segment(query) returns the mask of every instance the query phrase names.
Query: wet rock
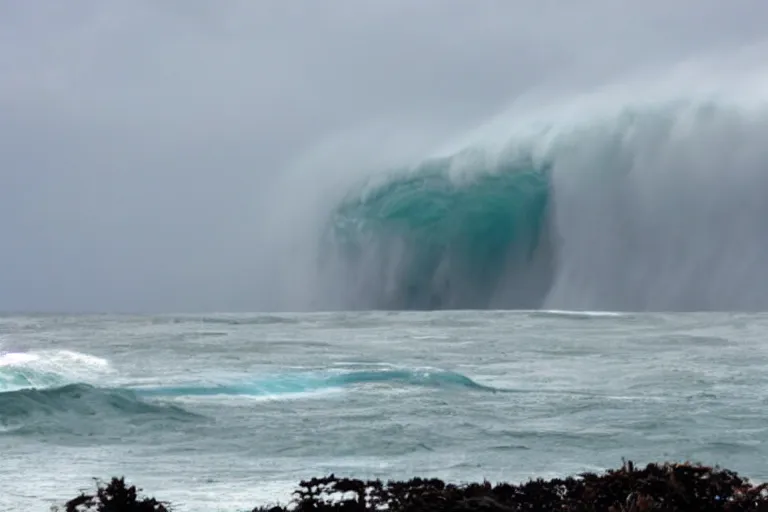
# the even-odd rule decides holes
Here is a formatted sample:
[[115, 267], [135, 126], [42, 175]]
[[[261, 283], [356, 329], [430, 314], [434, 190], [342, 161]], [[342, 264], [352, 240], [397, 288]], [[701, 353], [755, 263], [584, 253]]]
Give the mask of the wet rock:
[[[370, 512], [384, 510], [391, 512], [511, 512], [534, 511], [583, 512], [660, 512], [683, 511], [714, 512], [768, 512], [768, 484], [754, 485], [731, 470], [692, 464], [650, 464], [640, 470], [629, 461], [620, 468], [600, 474], [586, 473], [562, 479], [537, 479], [519, 484], [481, 482], [461, 485], [449, 484], [437, 479], [416, 478], [406, 481], [362, 480], [329, 476], [300, 482], [290, 506], [255, 507], [252, 512]], [[114, 479], [105, 487], [101, 485], [93, 496], [83, 494], [67, 503], [66, 512], [85, 510], [99, 512], [169, 512], [169, 507], [151, 498], [138, 498], [135, 486], [127, 487], [123, 479]]]
[[124, 478], [114, 478], [106, 485], [99, 485], [95, 495], [89, 495], [84, 493], [66, 503], [65, 508], [66, 512], [171, 512], [164, 504], [152, 498], [140, 498], [136, 486], [126, 486]]

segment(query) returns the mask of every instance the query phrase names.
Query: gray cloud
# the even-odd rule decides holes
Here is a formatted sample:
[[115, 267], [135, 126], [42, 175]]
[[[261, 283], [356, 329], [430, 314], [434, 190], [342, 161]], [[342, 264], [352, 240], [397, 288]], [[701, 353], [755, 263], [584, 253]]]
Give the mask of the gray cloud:
[[[488, 117], [517, 95], [540, 87], [583, 89], [628, 71], [756, 42], [762, 37], [768, 5], [759, 0], [727, 4], [718, 0], [627, 2], [592, 0], [580, 2], [483, 0], [478, 3], [454, 0], [293, 2], [236, 0], [156, 2], [152, 1], [0, 2], [0, 310], [236, 310], [260, 308], [269, 302], [267, 284], [292, 277], [269, 269], [275, 225], [264, 221], [275, 207], [297, 199], [275, 196], [273, 183], [329, 139], [343, 152], [345, 137], [353, 133], [363, 154], [402, 147], [414, 154]], [[307, 198], [325, 181], [319, 167], [297, 197]], [[362, 141], [374, 129], [381, 139]]]

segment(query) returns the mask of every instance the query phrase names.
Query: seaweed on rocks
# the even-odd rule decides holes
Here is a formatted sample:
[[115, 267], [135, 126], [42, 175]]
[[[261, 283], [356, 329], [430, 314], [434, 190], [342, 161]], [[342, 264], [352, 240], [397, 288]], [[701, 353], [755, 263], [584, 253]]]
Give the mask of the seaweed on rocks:
[[[602, 474], [586, 473], [560, 479], [535, 479], [519, 484], [481, 482], [458, 485], [435, 479], [415, 478], [405, 481], [363, 480], [330, 476], [301, 481], [289, 506], [255, 507], [252, 512], [371, 512], [377, 511], [400, 512], [512, 512], [535, 511], [580, 512], [661, 512], [684, 511], [713, 512], [768, 512], [768, 484], [754, 485], [733, 471], [698, 464], [682, 463], [649, 464], [644, 468], [636, 468], [632, 462], [625, 462], [621, 468], [609, 470]], [[135, 487], [126, 487], [124, 480], [114, 478], [107, 487], [99, 487], [96, 496], [82, 495], [67, 503], [67, 512], [86, 510], [100, 512], [169, 512], [169, 508], [152, 498], [138, 498]]]

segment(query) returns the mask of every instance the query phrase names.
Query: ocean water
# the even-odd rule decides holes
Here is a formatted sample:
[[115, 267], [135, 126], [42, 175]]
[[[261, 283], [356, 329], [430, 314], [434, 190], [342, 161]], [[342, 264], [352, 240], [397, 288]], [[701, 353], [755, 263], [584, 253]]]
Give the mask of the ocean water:
[[610, 313], [541, 311], [350, 312], [192, 316], [2, 316], [0, 322], [0, 510], [42, 512], [92, 486], [92, 479], [123, 475], [150, 494], [172, 502], [178, 511], [237, 511], [268, 502], [287, 502], [300, 478], [329, 474], [387, 478], [433, 476], [457, 482], [482, 479], [516, 481], [619, 466], [623, 456], [639, 463], [662, 460], [694, 460], [726, 466], [756, 480], [768, 480], [767, 343], [768, 315], [740, 313]]
[[[380, 137], [351, 137], [326, 151], [308, 152], [289, 168], [276, 170], [253, 193], [263, 215], [240, 220], [243, 237], [259, 249], [232, 255], [241, 283], [217, 279], [210, 301], [266, 313], [144, 316], [0, 316], [0, 511], [46, 510], [92, 485], [91, 479], [121, 475], [182, 511], [238, 511], [269, 502], [287, 502], [299, 479], [328, 474], [381, 478], [438, 477], [451, 481], [522, 480], [618, 466], [622, 461], [694, 460], [726, 466], [757, 480], [768, 480], [767, 344], [768, 312], [768, 200], [768, 78], [761, 53], [752, 72], [679, 71], [636, 83], [615, 83], [585, 94], [518, 103], [460, 139], [402, 157]], [[132, 290], [79, 288], [99, 281], [99, 276], [60, 271], [74, 288], [57, 290], [61, 297], [87, 295], [115, 300], [119, 292], [153, 294], [152, 279]], [[202, 286], [195, 297], [178, 297], [178, 304], [206, 296]], [[135, 298], [135, 308], [161, 307]], [[204, 272], [216, 277], [220, 269], [212, 263]]]

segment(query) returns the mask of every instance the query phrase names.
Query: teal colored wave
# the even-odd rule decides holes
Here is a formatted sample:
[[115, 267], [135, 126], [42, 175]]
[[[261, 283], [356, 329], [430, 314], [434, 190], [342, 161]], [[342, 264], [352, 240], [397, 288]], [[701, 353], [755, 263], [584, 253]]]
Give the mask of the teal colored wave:
[[199, 416], [174, 405], [149, 403], [130, 390], [120, 389], [106, 389], [84, 384], [68, 384], [59, 387], [22, 389], [0, 392], [0, 433], [7, 435], [72, 434], [78, 436], [96, 434], [127, 435], [144, 425], [157, 423], [167, 426], [169, 422], [183, 422], [199, 419]]
[[[131, 431], [146, 424], [196, 420], [203, 417], [163, 400], [186, 397], [244, 396], [278, 398], [301, 393], [309, 393], [356, 388], [365, 385], [388, 386], [397, 388], [424, 387], [448, 391], [502, 391], [479, 383], [462, 374], [438, 369], [415, 369], [386, 367], [374, 369], [360, 369], [304, 371], [265, 376], [261, 378], [224, 383], [195, 382], [147, 387], [100, 387], [82, 383], [57, 384], [62, 379], [50, 380], [51, 387], [46, 387], [42, 381], [34, 382], [33, 387], [0, 391], [0, 434], [7, 435], [42, 434], [72, 434], [80, 436], [86, 433]], [[20, 375], [26, 370], [16, 368]]]
[[274, 396], [286, 394], [306, 393], [345, 388], [369, 384], [379, 384], [403, 387], [429, 387], [445, 389], [461, 389], [485, 391], [499, 391], [491, 387], [484, 386], [461, 374], [442, 370], [387, 369], [354, 371], [334, 374], [312, 374], [302, 373], [271, 376], [262, 379], [239, 383], [207, 385], [196, 383], [177, 385], [138, 388], [134, 390], [139, 396], [146, 397], [215, 396], [221, 395], [239, 396]]
[[463, 176], [458, 179], [451, 176], [451, 170], [460, 156], [428, 160], [412, 171], [393, 174], [388, 181], [351, 195], [334, 210], [331, 222], [331, 233], [338, 252], [344, 260], [348, 270], [371, 274], [392, 266], [396, 259], [397, 271], [387, 286], [396, 290], [383, 305], [399, 308], [484, 307], [510, 265], [524, 265], [532, 259], [542, 237], [549, 200], [548, 164], [535, 164], [530, 158], [509, 158], [494, 164], [481, 163], [470, 169], [464, 164]]

